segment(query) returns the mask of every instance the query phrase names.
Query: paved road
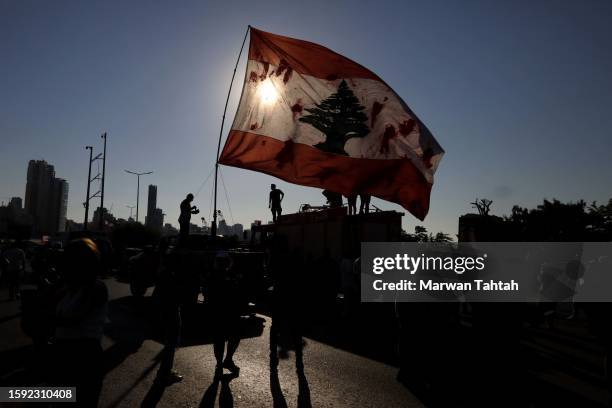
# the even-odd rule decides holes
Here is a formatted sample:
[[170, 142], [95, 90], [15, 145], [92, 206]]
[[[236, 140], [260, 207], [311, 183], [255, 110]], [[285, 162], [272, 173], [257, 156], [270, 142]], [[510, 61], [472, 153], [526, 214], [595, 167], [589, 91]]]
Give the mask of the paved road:
[[[111, 296], [109, 335], [104, 338], [105, 357], [110, 370], [106, 376], [100, 402], [100, 407], [135, 407], [145, 402], [162, 407], [280, 407], [424, 407], [406, 388], [395, 380], [396, 368], [308, 339], [304, 351], [304, 378], [297, 378], [293, 353], [286, 359], [281, 359], [277, 376], [271, 375], [269, 367], [268, 346], [270, 319], [260, 315], [252, 319], [250, 337], [243, 339], [235, 357], [236, 363], [241, 367], [240, 376], [233, 379], [226, 375], [221, 383], [213, 383], [214, 361], [212, 346], [203, 327], [201, 332], [186, 339], [186, 344], [176, 354], [175, 366], [185, 377], [183, 382], [161, 389], [154, 386], [158, 357], [162, 347], [150, 334], [149, 320], [155, 318], [147, 312], [147, 300], [139, 302], [129, 296], [128, 286], [109, 279], [107, 283]], [[28, 341], [19, 331], [18, 318], [11, 317], [19, 311], [13, 303], [0, 303], [0, 353], [25, 345]]]

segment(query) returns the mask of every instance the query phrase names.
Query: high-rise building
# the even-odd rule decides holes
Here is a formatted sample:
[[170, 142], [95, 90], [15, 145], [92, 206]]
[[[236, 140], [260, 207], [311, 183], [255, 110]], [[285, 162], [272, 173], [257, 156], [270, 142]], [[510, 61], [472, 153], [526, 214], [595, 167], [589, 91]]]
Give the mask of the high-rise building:
[[[148, 188], [148, 195], [147, 214], [147, 218], [151, 217], [154, 211], [157, 207], [156, 203], [157, 193], [157, 186], [153, 185], [149, 185]], [[145, 224], [149, 224], [148, 223], [145, 219]]]
[[163, 224], [164, 219], [164, 215], [162, 210], [158, 208], [156, 204], [157, 194], [157, 186], [153, 185], [149, 185], [148, 189], [148, 193], [147, 214], [145, 220], [145, 225], [156, 230], [161, 232]]
[[231, 226], [230, 226], [226, 223], [225, 219], [221, 218], [219, 221], [217, 230], [218, 234], [225, 236], [230, 236], [234, 235], [233, 231]]
[[243, 237], [244, 228], [242, 224], [238, 223], [236, 224], [234, 224], [232, 228], [233, 232], [233, 234], [238, 236], [241, 240]]
[[55, 176], [55, 172], [53, 166], [42, 160], [30, 160], [27, 173], [27, 180], [25, 196], [25, 207], [27, 212], [32, 216], [34, 225], [34, 231], [38, 233], [47, 233], [49, 224], [48, 215], [48, 206], [50, 199], [50, 192], [52, 181]]
[[50, 233], [59, 232], [64, 232], [66, 229], [66, 220], [68, 196], [68, 184], [65, 179], [54, 178], [52, 182], [51, 195], [51, 199], [49, 207], [50, 214], [49, 215], [51, 228]]
[[49, 235], [57, 233], [65, 230], [68, 194], [68, 184], [65, 180], [56, 178], [54, 167], [43, 160], [30, 160], [28, 167], [25, 197], [25, 211], [32, 216], [33, 222], [33, 230], [34, 234]]

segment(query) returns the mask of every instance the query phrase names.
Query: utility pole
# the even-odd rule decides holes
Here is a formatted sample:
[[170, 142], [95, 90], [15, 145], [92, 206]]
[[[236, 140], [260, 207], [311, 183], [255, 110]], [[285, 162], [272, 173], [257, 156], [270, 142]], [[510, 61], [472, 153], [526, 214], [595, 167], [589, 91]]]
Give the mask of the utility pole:
[[139, 184], [140, 176], [154, 173], [152, 171], [148, 172], [134, 172], [129, 170], [125, 170], [126, 173], [132, 174], [137, 176], [137, 190], [136, 211], [136, 222], [140, 221], [139, 220]]
[[90, 191], [91, 171], [93, 148], [92, 146], [85, 146], [86, 150], [89, 150], [89, 163], [88, 167], [87, 186], [86, 194], [85, 209], [85, 213], [83, 231], [87, 231], [88, 227], [89, 207]]
[[99, 226], [99, 230], [102, 231], [104, 223], [104, 197], [105, 175], [106, 148], [107, 135], [105, 131], [101, 136], [104, 141], [102, 161], [103, 163], [102, 168], [101, 191], [100, 209]]

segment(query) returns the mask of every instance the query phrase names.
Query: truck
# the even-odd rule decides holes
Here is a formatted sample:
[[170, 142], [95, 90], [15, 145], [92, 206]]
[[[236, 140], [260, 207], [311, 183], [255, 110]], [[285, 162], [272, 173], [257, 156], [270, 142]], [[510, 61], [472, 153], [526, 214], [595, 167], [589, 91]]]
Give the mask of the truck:
[[348, 216], [346, 207], [339, 207], [335, 208], [302, 206], [303, 210], [299, 212], [280, 216], [276, 223], [257, 225], [252, 226], [251, 245], [256, 246], [255, 242], [264, 242], [272, 236], [283, 236], [288, 242], [289, 252], [299, 248], [304, 254], [316, 259], [329, 254], [337, 263], [343, 258], [358, 258], [362, 242], [386, 242], [401, 241], [401, 223], [404, 213], [393, 211], [378, 211]]

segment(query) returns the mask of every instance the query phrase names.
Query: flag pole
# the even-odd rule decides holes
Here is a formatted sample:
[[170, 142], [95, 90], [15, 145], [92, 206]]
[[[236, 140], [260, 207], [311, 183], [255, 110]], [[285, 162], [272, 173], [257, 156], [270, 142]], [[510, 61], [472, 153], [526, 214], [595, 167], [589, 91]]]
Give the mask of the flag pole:
[[226, 100], [222, 118], [215, 161], [214, 193], [214, 205], [213, 218], [211, 226], [211, 237], [215, 239], [217, 232], [217, 184], [218, 180], [219, 158], [221, 141], [222, 137], [225, 118], [228, 104], [230, 97], [232, 87], [236, 72], [244, 46], [249, 32], [251, 27], [252, 26], [248, 25], [244, 37], [236, 63], [233, 72]]

